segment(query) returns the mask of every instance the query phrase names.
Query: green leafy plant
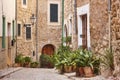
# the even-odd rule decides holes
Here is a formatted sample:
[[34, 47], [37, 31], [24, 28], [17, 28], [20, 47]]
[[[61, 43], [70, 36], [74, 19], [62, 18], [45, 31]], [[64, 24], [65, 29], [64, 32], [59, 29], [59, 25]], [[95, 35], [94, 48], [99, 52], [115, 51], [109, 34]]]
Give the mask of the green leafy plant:
[[113, 54], [110, 50], [106, 50], [104, 55], [103, 53], [101, 57], [101, 61], [103, 64], [102, 65], [106, 67], [107, 68], [108, 68], [113, 71], [114, 69], [114, 58]]
[[20, 55], [17, 55], [15, 59], [15, 63], [17, 63], [21, 65], [22, 67], [25, 61], [24, 58], [22, 54], [18, 54]]
[[51, 68], [55, 67], [54, 66], [54, 65], [53, 61], [54, 63], [52, 55], [42, 54], [40, 57], [41, 67], [48, 68], [46, 67]]
[[32, 62], [30, 65], [31, 68], [37, 68], [39, 64], [38, 62]]
[[28, 56], [24, 57], [24, 62], [25, 60], [24, 65], [24, 67], [30, 67], [30, 62], [32, 61], [31, 58], [32, 57], [26, 57]]

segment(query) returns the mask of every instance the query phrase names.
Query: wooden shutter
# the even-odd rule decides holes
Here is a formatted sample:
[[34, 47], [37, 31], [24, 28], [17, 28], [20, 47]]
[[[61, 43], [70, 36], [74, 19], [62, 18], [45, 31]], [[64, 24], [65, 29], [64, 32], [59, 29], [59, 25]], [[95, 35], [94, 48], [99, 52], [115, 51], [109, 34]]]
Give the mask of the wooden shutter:
[[2, 28], [3, 26], [2, 31], [2, 48], [3, 48], [7, 47], [5, 45], [5, 37], [6, 31], [5, 30], [6, 24], [5, 26], [6, 21], [5, 17], [2, 17]]
[[26, 40], [32, 39], [31, 38], [31, 27], [26, 27]]
[[19, 37], [20, 35], [21, 37], [21, 24], [18, 24], [18, 33], [17, 31]]
[[50, 4], [50, 22], [58, 22], [58, 4]]

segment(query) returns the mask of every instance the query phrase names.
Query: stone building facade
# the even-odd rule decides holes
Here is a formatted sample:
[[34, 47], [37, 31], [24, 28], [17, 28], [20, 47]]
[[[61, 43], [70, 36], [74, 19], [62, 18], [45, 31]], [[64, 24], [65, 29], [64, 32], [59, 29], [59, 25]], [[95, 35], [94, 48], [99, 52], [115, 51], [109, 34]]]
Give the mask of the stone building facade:
[[77, 25], [76, 27], [77, 23], [76, 20], [76, 16], [75, 11], [76, 13], [76, 8], [75, 4], [76, 4], [75, 0], [64, 0], [64, 37], [71, 36], [71, 42], [70, 47], [74, 50], [78, 48], [78, 47], [77, 43], [78, 45], [77, 37]]
[[[120, 67], [119, 46], [120, 33], [119, 32], [119, 23], [120, 5], [120, 1], [118, 0], [111, 0], [112, 2], [111, 7], [112, 5], [111, 17], [111, 21], [109, 25], [109, 19], [108, 4], [108, 0], [100, 1], [102, 0], [76, 0], [77, 2], [77, 18], [78, 38], [78, 47], [81, 46], [85, 46], [86, 44], [86, 48], [90, 49], [91, 50], [97, 55], [101, 54], [105, 54], [105, 50], [108, 49], [109, 49], [109, 41], [111, 41], [111, 42], [113, 54], [114, 54], [114, 63], [115, 69], [114, 73], [119, 75], [120, 73]], [[67, 19], [68, 15], [72, 12], [72, 8], [70, 2], [71, 4], [71, 0], [67, 1], [68, 0], [65, 0], [65, 19]], [[106, 73], [107, 71], [105, 70], [101, 72], [104, 74], [102, 75], [106, 75], [105, 71]], [[111, 32], [109, 32], [109, 26], [111, 23]], [[111, 35], [111, 40], [110, 39], [110, 33]]]
[[15, 55], [15, 51], [16, 47], [15, 46], [15, 42], [13, 41], [15, 38], [15, 20], [16, 22], [15, 17], [15, 0], [0, 0], [0, 69], [1, 69], [11, 66], [14, 62]]
[[111, 27], [112, 41], [112, 49], [114, 53], [114, 59], [115, 69], [114, 73], [118, 75], [120, 75], [120, 44], [119, 46], [120, 42], [120, 1], [118, 0], [110, 0], [112, 1], [111, 8]]
[[17, 34], [17, 54], [23, 54], [25, 56], [29, 56], [33, 58], [34, 59], [36, 58], [34, 54], [36, 42], [35, 44], [36, 41], [36, 38], [35, 33], [36, 35], [35, 30], [35, 24], [32, 23], [30, 19], [32, 16], [33, 14], [35, 17], [36, 13], [36, 0], [17, 0], [17, 32], [16, 30]]
[[[17, 17], [18, 29], [20, 30], [17, 30], [18, 35], [17, 36], [17, 53], [21, 53], [25, 55], [26, 56], [30, 56], [34, 59], [36, 59], [36, 54], [35, 56], [36, 51], [36, 47], [37, 47], [38, 53], [38, 58], [42, 53], [53, 54], [56, 50], [61, 44], [62, 27], [61, 26], [62, 22], [61, 21], [62, 17], [61, 12], [62, 14], [61, 5], [61, 0], [38, 0], [38, 3], [36, 3], [36, 0], [24, 0], [26, 1], [26, 5], [25, 6], [23, 0], [17, 0]], [[34, 25], [31, 25], [31, 24], [30, 18], [33, 13], [36, 16], [37, 5], [35, 4], [38, 4], [38, 18]], [[30, 27], [31, 26], [31, 38], [30, 40], [26, 40], [26, 27]], [[56, 13], [56, 15], [54, 16], [51, 10], [52, 10], [54, 9], [56, 10], [54, 14]], [[37, 28], [37, 33], [36, 32], [36, 26]], [[25, 24], [27, 25], [29, 26], [25, 26]], [[37, 43], [36, 41], [37, 38]], [[37, 35], [36, 37], [36, 33]]]
[[[48, 54], [49, 52], [49, 51], [50, 47], [49, 49], [50, 45], [52, 49], [53, 47], [55, 52], [57, 48], [61, 45], [62, 29], [62, 24], [61, 26], [62, 22], [62, 7], [61, 7], [62, 5], [61, 0], [39, 0], [38, 4], [39, 2], [38, 8], [39, 6], [38, 12], [39, 10], [38, 15], [38, 28], [39, 26], [38, 31], [39, 32], [38, 39], [39, 42], [38, 43], [39, 52], [40, 54], [46, 52], [48, 49]], [[52, 22], [52, 17], [55, 18], [56, 18], [57, 21], [54, 21], [54, 19], [53, 20]], [[55, 16], [56, 14], [56, 17], [52, 15], [54, 13], [51, 13], [54, 12]], [[50, 50], [52, 53], [53, 51]]]

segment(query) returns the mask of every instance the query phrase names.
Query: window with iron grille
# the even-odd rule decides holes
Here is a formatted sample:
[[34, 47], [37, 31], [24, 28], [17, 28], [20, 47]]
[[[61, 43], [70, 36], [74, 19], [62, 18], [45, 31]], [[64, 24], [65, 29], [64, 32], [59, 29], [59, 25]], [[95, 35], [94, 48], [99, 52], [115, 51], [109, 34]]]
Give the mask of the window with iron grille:
[[26, 27], [26, 40], [31, 40], [31, 27]]
[[58, 4], [50, 4], [50, 22], [58, 22]]
[[26, 5], [26, 0], [23, 0], [23, 5]]
[[18, 28], [17, 31], [18, 29], [17, 34], [19, 38], [21, 35], [21, 24], [18, 24]]

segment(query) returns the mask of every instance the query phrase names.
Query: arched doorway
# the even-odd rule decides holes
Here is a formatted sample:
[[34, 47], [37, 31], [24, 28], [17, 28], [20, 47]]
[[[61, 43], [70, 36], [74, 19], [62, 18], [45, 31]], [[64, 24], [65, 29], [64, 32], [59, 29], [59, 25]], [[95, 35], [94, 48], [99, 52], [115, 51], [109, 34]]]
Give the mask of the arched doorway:
[[50, 44], [45, 45], [42, 49], [42, 54], [45, 54], [50, 55], [54, 54], [54, 46]]
[[42, 49], [42, 54], [40, 58], [41, 67], [44, 68], [53, 68], [54, 67], [52, 63], [50, 61], [49, 63], [50, 59], [48, 62], [48, 56], [50, 56], [54, 54], [55, 48], [53, 45], [49, 44], [45, 45]]

